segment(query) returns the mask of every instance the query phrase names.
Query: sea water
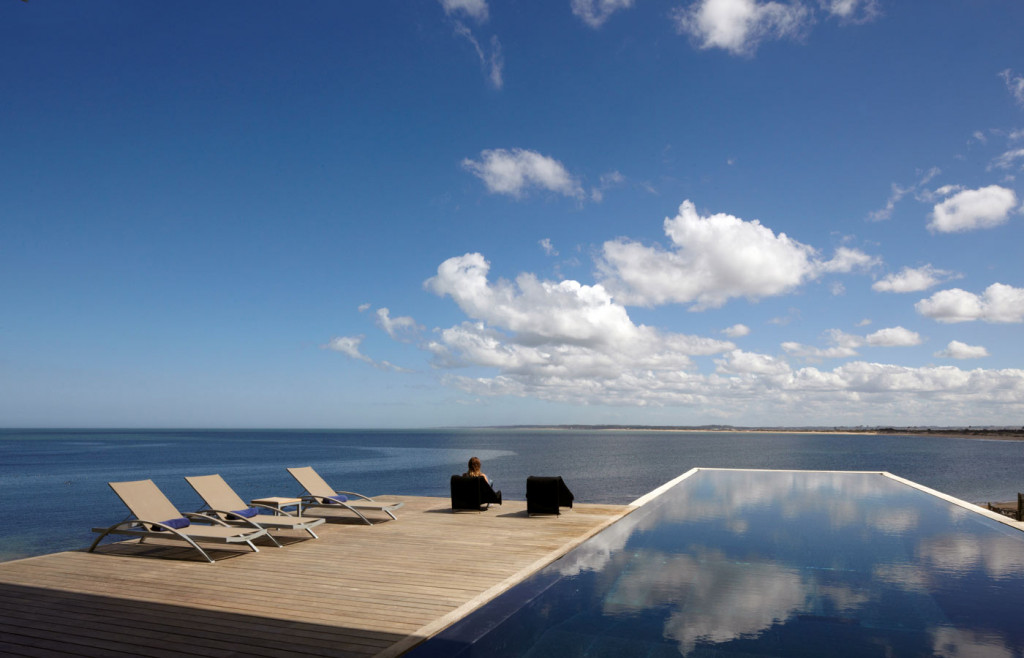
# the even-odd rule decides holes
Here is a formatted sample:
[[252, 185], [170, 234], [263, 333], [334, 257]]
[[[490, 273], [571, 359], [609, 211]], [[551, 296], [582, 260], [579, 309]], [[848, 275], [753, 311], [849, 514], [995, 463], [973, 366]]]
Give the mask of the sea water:
[[1011, 500], [1024, 488], [1024, 442], [894, 435], [533, 429], [478, 429], [299, 431], [271, 430], [0, 430], [0, 561], [87, 547], [94, 537], [89, 528], [109, 526], [127, 517], [127, 510], [105, 483], [152, 478], [181, 511], [194, 511], [203, 503], [182, 478], [218, 473], [245, 499], [269, 496], [293, 496], [302, 492], [285, 467], [312, 466], [334, 487], [371, 495], [448, 496], [449, 475], [464, 472], [469, 456], [477, 456], [506, 499], [523, 499], [528, 475], [562, 475], [579, 502], [625, 504], [694, 467], [887, 471], [971, 502]]

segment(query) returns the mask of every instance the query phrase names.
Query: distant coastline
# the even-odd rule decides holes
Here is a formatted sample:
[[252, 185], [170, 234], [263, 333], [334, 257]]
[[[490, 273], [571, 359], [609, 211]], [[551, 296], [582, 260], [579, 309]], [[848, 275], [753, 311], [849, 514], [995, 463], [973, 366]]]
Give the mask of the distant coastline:
[[867, 427], [828, 427], [820, 426], [798, 427], [756, 427], [720, 425], [685, 426], [607, 425], [562, 424], [564, 425], [521, 425], [500, 427], [507, 429], [541, 429], [564, 430], [617, 431], [665, 431], [688, 432], [751, 432], [784, 433], [841, 434], [891, 435], [911, 435], [990, 439], [1015, 441], [1024, 440], [1024, 427], [1017, 428], [1001, 427], [893, 427], [889, 426]]

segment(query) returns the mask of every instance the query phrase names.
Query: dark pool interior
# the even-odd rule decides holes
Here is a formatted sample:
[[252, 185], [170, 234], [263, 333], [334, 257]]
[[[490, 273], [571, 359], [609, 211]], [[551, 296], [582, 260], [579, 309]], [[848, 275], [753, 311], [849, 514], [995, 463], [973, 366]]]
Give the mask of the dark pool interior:
[[1024, 656], [1024, 532], [879, 473], [699, 470], [555, 562], [407, 654], [414, 657], [433, 656], [652, 656]]

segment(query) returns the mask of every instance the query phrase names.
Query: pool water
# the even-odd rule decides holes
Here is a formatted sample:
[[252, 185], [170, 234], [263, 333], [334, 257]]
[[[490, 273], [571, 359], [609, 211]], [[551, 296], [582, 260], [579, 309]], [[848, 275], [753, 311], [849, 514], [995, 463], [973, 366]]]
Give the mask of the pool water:
[[699, 470], [549, 566], [410, 652], [411, 656], [895, 656], [1022, 656], [1024, 645], [1024, 532], [879, 473]]

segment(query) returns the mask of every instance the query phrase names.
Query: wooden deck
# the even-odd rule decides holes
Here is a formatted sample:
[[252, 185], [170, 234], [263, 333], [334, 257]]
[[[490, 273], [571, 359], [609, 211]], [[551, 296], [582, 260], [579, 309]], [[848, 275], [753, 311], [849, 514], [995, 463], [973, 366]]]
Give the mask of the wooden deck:
[[332, 513], [329, 522], [316, 529], [321, 539], [299, 539], [307, 533], [277, 533], [291, 541], [284, 549], [260, 542], [260, 552], [224, 547], [209, 551], [218, 563], [211, 565], [179, 542], [169, 545], [129, 542], [105, 544], [94, 553], [66, 552], [0, 564], [0, 655], [151, 656], [259, 656], [312, 655], [335, 656], [399, 655], [550, 562], [629, 511], [630, 507], [580, 504], [558, 517], [527, 517], [524, 502], [510, 501], [485, 513], [452, 513], [447, 498], [402, 497], [406, 504], [397, 513], [398, 521], [385, 520], [368, 527], [351, 515]]

